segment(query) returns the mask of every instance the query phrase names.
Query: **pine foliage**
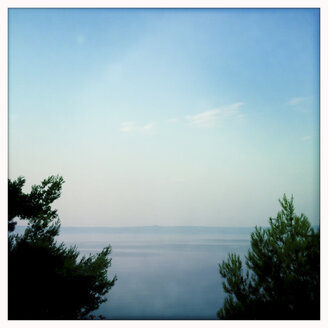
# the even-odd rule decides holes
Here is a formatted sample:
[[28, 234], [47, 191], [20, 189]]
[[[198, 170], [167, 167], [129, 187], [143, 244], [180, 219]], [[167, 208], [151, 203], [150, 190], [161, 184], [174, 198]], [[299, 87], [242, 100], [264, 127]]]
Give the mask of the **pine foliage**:
[[[83, 319], [94, 318], [92, 312], [98, 308], [100, 304], [106, 301], [105, 296], [115, 283], [116, 277], [109, 279], [107, 271], [111, 264], [110, 254], [111, 250], [110, 246], [104, 248], [100, 253], [88, 257], [80, 255], [76, 247], [67, 247], [62, 243], [58, 244], [55, 239], [60, 229], [60, 221], [56, 210], [51, 207], [52, 203], [60, 197], [62, 185], [65, 181], [59, 176], [51, 176], [39, 185], [32, 186], [31, 193], [24, 193], [22, 189], [26, 180], [20, 177], [14, 181], [9, 181], [8, 195], [9, 200], [8, 213], [9, 224], [8, 229], [11, 233], [9, 237], [8, 272], [8, 281], [9, 319]], [[23, 234], [14, 234], [15, 224], [14, 218], [26, 219], [28, 224]]]
[[229, 254], [227, 261], [223, 261], [219, 266], [220, 275], [225, 279], [223, 285], [224, 291], [228, 294], [222, 307], [217, 314], [219, 319], [320, 319], [320, 233], [313, 228], [304, 214], [296, 215], [293, 202], [293, 196], [289, 201], [285, 194], [280, 202], [282, 209], [278, 213], [276, 218], [269, 218], [269, 228], [256, 227], [251, 236], [251, 247], [245, 260], [245, 269], [239, 255]]

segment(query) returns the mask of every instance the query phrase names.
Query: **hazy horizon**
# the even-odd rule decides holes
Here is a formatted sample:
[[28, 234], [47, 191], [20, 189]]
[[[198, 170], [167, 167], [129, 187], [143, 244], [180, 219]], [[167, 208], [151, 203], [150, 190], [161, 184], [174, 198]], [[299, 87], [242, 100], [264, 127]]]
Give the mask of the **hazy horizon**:
[[25, 191], [50, 175], [61, 174], [65, 181], [60, 199], [54, 203], [63, 226], [230, 226], [267, 226], [269, 217], [275, 217], [280, 208], [278, 200], [285, 192], [288, 197], [294, 194], [296, 214], [304, 213], [312, 224], [318, 225], [320, 212], [319, 129], [319, 65], [320, 9], [23, 9], [9, 8], [9, 178], [26, 177]]

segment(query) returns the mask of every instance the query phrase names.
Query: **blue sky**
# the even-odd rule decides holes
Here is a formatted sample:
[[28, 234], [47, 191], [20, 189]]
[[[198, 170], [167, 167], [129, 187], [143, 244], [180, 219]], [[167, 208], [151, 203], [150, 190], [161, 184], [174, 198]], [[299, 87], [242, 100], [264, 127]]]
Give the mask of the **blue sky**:
[[62, 174], [65, 179], [62, 196], [56, 203], [63, 225], [105, 226], [166, 225], [252, 226], [268, 224], [267, 217], [275, 215], [279, 208], [278, 200], [284, 193], [295, 196], [296, 211], [305, 213], [315, 225], [319, 221], [319, 11], [314, 9], [51, 9], [9, 9], [9, 174], [11, 179], [23, 174], [27, 180], [27, 188], [52, 174]]

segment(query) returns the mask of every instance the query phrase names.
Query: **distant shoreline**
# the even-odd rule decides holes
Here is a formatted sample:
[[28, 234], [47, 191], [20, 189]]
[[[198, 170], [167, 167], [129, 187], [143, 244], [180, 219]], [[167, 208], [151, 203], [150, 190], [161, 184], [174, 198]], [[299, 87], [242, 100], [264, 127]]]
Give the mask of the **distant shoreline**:
[[[103, 233], [141, 233], [150, 234], [148, 233], [157, 234], [166, 233], [181, 234], [185, 233], [192, 234], [200, 234], [204, 233], [209, 234], [249, 234], [253, 231], [255, 227], [221, 227], [199, 226], [141, 226], [119, 227], [112, 227], [110, 226], [104, 227], [88, 226], [90, 227], [80, 226], [61, 226], [60, 233]], [[23, 232], [26, 226], [16, 226], [16, 230], [18, 233]]]
[[[255, 226], [239, 227], [199, 226], [152, 226], [130, 226], [126, 227], [108, 226], [61, 226], [60, 233], [156, 233], [180, 233], [199, 234], [203, 233], [214, 234], [246, 234], [250, 235], [255, 229]], [[25, 230], [26, 226], [17, 225], [15, 231], [16, 232], [21, 233]], [[316, 230], [320, 227], [316, 225], [312, 227]], [[267, 228], [265, 225], [263, 228]]]

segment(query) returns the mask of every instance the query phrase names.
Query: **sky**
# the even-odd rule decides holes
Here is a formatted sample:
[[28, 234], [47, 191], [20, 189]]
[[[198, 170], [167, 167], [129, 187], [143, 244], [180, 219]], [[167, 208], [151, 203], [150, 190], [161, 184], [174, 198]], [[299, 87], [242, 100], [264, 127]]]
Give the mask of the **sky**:
[[243, 226], [268, 225], [268, 217], [275, 217], [280, 207], [277, 199], [294, 194], [296, 213], [306, 214], [312, 224], [319, 224], [320, 201], [319, 148], [320, 124], [319, 90], [319, 9], [9, 9], [9, 129], [9, 176], [12, 180], [23, 175], [26, 179], [26, 191], [49, 175], [60, 174], [65, 180], [61, 198], [55, 202], [63, 226], [138, 226], [151, 225], [174, 226], [186, 225], [203, 226]]

